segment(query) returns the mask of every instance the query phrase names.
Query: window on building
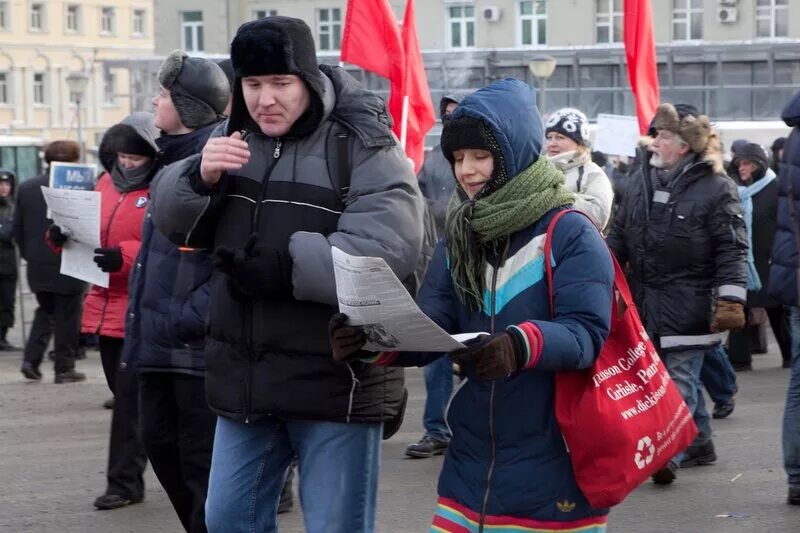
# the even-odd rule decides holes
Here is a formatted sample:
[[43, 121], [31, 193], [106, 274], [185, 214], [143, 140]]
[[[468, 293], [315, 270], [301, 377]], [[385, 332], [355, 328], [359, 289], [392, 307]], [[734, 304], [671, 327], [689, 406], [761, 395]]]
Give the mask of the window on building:
[[66, 5], [66, 31], [72, 33], [76, 33], [80, 31], [80, 5]]
[[9, 104], [10, 102], [9, 77], [8, 74], [4, 72], [0, 72], [0, 104]]
[[448, 41], [451, 48], [471, 48], [475, 46], [475, 25], [476, 21], [475, 14], [475, 7], [472, 5], [452, 5], [447, 7], [448, 11], [448, 29], [449, 37]]
[[596, 0], [596, 41], [598, 44], [603, 43], [619, 43], [623, 41], [624, 11], [624, 0]]
[[683, 41], [702, 40], [703, 36], [703, 0], [673, 0], [673, 40], [678, 41]]
[[45, 4], [41, 3], [32, 3], [30, 6], [30, 11], [29, 24], [30, 30], [35, 31], [41, 31], [44, 29], [45, 21]]
[[546, 23], [547, 19], [546, 8], [546, 0], [534, 0], [532, 1], [522, 1], [519, 3], [521, 38], [520, 44], [524, 46], [546, 45]]
[[116, 74], [108, 71], [104, 77], [104, 105], [116, 105], [116, 92], [117, 78]]
[[42, 105], [46, 104], [46, 92], [45, 79], [46, 77], [44, 73], [33, 73], [33, 103], [35, 104]]
[[115, 8], [111, 7], [101, 7], [101, 34], [105, 35], [109, 35], [114, 34], [115, 30]]
[[788, 9], [788, 0], [757, 0], [756, 13], [756, 35], [760, 38], [765, 38], [788, 37], [788, 22], [789, 18]]
[[182, 49], [188, 52], [204, 52], [203, 13], [200, 11], [186, 11], [181, 13], [182, 39]]
[[133, 27], [132, 32], [134, 36], [141, 36], [145, 35], [145, 29], [146, 11], [142, 9], [135, 9], [133, 12]]
[[323, 51], [335, 51], [340, 49], [342, 28], [341, 8], [330, 8], [328, 9], [318, 9], [318, 37], [319, 49]]
[[10, 6], [8, 0], [2, 0], [0, 3], [0, 30], [8, 30], [10, 27]]
[[255, 20], [262, 19], [267, 17], [278, 16], [278, 11], [274, 9], [269, 10], [253, 10], [253, 19]]

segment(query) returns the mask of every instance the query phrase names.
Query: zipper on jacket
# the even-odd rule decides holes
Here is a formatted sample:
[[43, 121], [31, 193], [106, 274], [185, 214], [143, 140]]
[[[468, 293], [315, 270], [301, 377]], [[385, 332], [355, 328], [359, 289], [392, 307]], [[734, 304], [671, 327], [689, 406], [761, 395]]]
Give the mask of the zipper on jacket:
[[[253, 299], [248, 299], [245, 309], [247, 329], [245, 342], [248, 355], [248, 361], [245, 385], [245, 424], [250, 423], [250, 415], [252, 407], [252, 366], [256, 356], [253, 337], [255, 316]], [[259, 197], [255, 206], [251, 223], [251, 234], [258, 231], [260, 208], [262, 203], [266, 197], [269, 183], [272, 173], [281, 155], [282, 147], [282, 141], [279, 137], [276, 141], [273, 153], [273, 160], [269, 167], [264, 175], [262, 183]]]
[[349, 363], [345, 363], [351, 375], [352, 382], [348, 405], [348, 410], [346, 419], [346, 423], [350, 423], [350, 417], [351, 419], [354, 397], [359, 381], [356, 377], [354, 371]]
[[[107, 246], [110, 228], [117, 211], [127, 195], [127, 193], [123, 193], [111, 213], [106, 228], [105, 237], [105, 241], [100, 244], [103, 247]], [[105, 299], [99, 322], [95, 334], [100, 336], [100, 331], [105, 318], [105, 314], [110, 300], [109, 290], [105, 289]], [[123, 316], [123, 321], [126, 319]]]
[[[496, 460], [496, 440], [494, 422], [494, 402], [496, 381], [492, 381], [489, 402], [489, 426], [491, 446], [491, 458], [489, 467], [486, 478], [486, 485], [479, 523], [479, 528], [478, 533], [483, 533], [491, 490], [491, 486]], [[490, 333], [495, 334], [496, 294], [496, 287], [499, 267], [505, 260], [498, 256], [498, 266], [493, 269], [490, 303], [491, 310], [490, 319]]]

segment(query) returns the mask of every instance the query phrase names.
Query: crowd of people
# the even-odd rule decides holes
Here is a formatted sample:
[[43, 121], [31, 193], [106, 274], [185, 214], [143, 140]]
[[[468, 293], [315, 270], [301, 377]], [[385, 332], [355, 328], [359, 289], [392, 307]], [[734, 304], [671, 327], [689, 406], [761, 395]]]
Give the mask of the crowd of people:
[[[609, 250], [625, 269], [642, 322], [699, 428], [694, 442], [652, 475], [655, 485], [673, 484], [680, 470], [717, 461], [710, 420], [728, 417], [735, 409], [736, 372], [752, 370], [752, 353], [764, 349], [763, 331], [768, 322], [791, 377], [782, 432], [789, 504], [800, 505], [800, 308], [798, 280], [800, 221], [800, 93], [789, 103], [782, 117], [793, 133], [767, 150], [745, 139], [734, 144], [729, 162], [709, 117], [692, 105], [661, 103], [633, 161], [617, 161], [609, 178], [607, 161], [592, 152], [587, 116], [569, 107], [542, 117], [527, 83], [507, 78], [470, 93], [449, 94], [440, 101], [441, 141], [427, 156], [418, 177], [393, 134], [384, 102], [341, 68], [318, 64], [310, 27], [298, 18], [270, 17], [241, 25], [231, 44], [230, 58], [220, 63], [175, 51], [162, 63], [153, 113], [134, 113], [109, 129], [100, 143], [101, 244], [93, 260], [109, 277], [109, 287], [91, 286], [59, 273], [60, 254], [71, 236], [49, 220], [40, 187], [48, 183], [47, 173], [17, 183], [13, 173], [0, 170], [0, 349], [13, 349], [5, 335], [13, 323], [18, 248], [38, 304], [20, 370], [35, 382], [52, 336], [56, 383], [80, 382], [81, 334], [97, 337], [104, 374], [113, 399], [106, 488], [93, 505], [107, 511], [143, 501], [143, 474], [148, 460], [187, 532], [276, 531], [278, 513], [291, 510], [295, 468], [306, 529], [311, 532], [374, 532], [381, 444], [402, 424], [407, 398], [402, 367], [425, 367], [424, 435], [404, 453], [419, 459], [445, 453], [432, 531], [483, 531], [486, 524], [511, 530], [605, 532], [609, 509], [592, 507], [581, 491], [554, 413], [555, 374], [592, 367], [611, 329], [615, 273]], [[422, 311], [449, 334], [487, 331], [452, 353], [365, 351], [366, 334], [338, 311], [331, 251], [334, 246], [352, 255], [381, 257], [410, 289]], [[45, 147], [44, 163], [79, 161], [78, 143], [59, 139]], [[544, 245], [548, 225], [568, 209], [553, 233], [549, 258]], [[552, 286], [548, 286], [545, 262], [553, 268]], [[708, 414], [703, 387], [715, 404]]]

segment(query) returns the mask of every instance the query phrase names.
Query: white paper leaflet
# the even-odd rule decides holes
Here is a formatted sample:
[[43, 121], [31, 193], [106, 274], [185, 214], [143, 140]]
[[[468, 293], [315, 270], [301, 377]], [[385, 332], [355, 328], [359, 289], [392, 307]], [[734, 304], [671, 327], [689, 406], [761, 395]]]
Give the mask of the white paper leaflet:
[[364, 327], [368, 340], [364, 349], [371, 351], [412, 351], [445, 352], [465, 347], [436, 324], [419, 309], [411, 296], [383, 259], [379, 258], [352, 256], [334, 247], [332, 253], [340, 312], [348, 315], [350, 324]]
[[60, 273], [106, 288], [109, 284], [109, 274], [101, 271], [93, 259], [95, 249], [100, 247], [100, 230], [101, 196], [100, 192], [49, 188], [43, 186], [42, 191], [52, 219], [69, 238], [62, 250]]

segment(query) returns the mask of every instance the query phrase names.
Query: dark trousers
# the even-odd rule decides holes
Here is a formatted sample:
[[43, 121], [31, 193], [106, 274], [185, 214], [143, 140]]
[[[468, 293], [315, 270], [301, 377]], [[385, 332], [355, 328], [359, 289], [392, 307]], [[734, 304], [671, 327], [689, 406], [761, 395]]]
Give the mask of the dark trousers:
[[771, 328], [778, 344], [780, 350], [781, 356], [784, 361], [790, 361], [792, 357], [791, 340], [791, 336], [789, 326], [789, 317], [787, 311], [783, 306], [766, 309]]
[[141, 373], [139, 377], [141, 422], [142, 436], [148, 458], [156, 475], [167, 494], [185, 530], [190, 533], [205, 533], [205, 506], [216, 422], [216, 417], [207, 406], [205, 393], [204, 378], [176, 373]]
[[143, 475], [147, 460], [138, 427], [138, 378], [134, 368], [120, 368], [120, 360], [124, 339], [104, 336], [99, 336], [99, 346], [102, 364], [108, 385], [115, 398], [112, 418], [107, 471], [107, 494], [113, 494], [140, 501], [144, 495], [144, 484]]
[[3, 338], [5, 338], [5, 332], [9, 329], [13, 327], [14, 323], [15, 308], [17, 285], [17, 279], [15, 275], [14, 277], [0, 277], [0, 329], [3, 334]]
[[[743, 329], [731, 331], [729, 337], [729, 358], [732, 364], [746, 365], [752, 363], [753, 341], [753, 329], [759, 327], [747, 324]], [[769, 320], [771, 328], [780, 350], [783, 360], [791, 360], [791, 338], [789, 333], [788, 320], [787, 316], [783, 307], [766, 308], [767, 316]], [[748, 309], [745, 316], [749, 316]]]
[[30, 364], [33, 368], [38, 369], [42, 361], [51, 337], [54, 337], [55, 372], [59, 373], [73, 369], [75, 365], [75, 355], [78, 345], [83, 294], [61, 294], [49, 292], [37, 292], [35, 296], [39, 305], [35, 311], [32, 326], [24, 350], [24, 362]]

